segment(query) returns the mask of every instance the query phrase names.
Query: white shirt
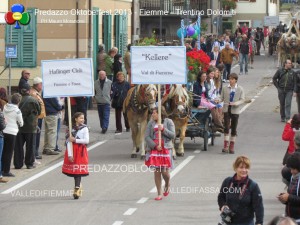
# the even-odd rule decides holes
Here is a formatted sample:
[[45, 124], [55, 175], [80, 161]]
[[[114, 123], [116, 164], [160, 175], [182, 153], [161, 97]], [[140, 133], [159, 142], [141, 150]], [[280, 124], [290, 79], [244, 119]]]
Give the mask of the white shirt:
[[[89, 142], [89, 132], [87, 127], [85, 127], [83, 128], [77, 132], [76, 136], [75, 139], [76, 137], [75, 143], [82, 144], [88, 144]], [[73, 157], [73, 152], [71, 147], [70, 146], [70, 142], [67, 142], [67, 147], [68, 155], [69, 157]]]

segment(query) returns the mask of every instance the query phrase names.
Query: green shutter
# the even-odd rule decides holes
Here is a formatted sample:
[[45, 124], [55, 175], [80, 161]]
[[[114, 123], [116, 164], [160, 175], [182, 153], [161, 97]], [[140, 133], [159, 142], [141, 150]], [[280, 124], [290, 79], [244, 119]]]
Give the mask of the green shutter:
[[95, 81], [98, 77], [97, 72], [97, 57], [99, 41], [99, 8], [95, 7], [93, 7], [93, 11], [98, 13], [94, 14], [96, 15], [93, 15], [93, 57], [94, 75], [94, 76]]
[[111, 39], [112, 35], [111, 32], [112, 20], [112, 16], [110, 15], [103, 15], [104, 33], [104, 38], [103, 42], [105, 46], [106, 51], [107, 51], [112, 48], [111, 45]]
[[119, 55], [120, 53], [123, 57], [125, 55], [128, 38], [127, 15], [128, 14], [124, 14], [122, 15], [116, 15], [115, 18], [115, 45], [119, 50]]
[[36, 16], [34, 13], [34, 9], [30, 8], [29, 8], [25, 10], [30, 13], [31, 19], [29, 24], [25, 26], [21, 25], [21, 29], [15, 29], [14, 26], [6, 25], [6, 43], [10, 43], [10, 33], [12, 33], [12, 38], [11, 43], [17, 44], [17, 50], [18, 58], [14, 59], [12, 59], [12, 67], [36, 67], [37, 42], [36, 31]]

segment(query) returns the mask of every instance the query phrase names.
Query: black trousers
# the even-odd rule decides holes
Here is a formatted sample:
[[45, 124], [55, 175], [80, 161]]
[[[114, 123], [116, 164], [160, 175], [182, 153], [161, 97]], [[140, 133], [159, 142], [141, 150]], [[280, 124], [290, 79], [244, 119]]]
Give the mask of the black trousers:
[[10, 171], [11, 162], [14, 149], [16, 141], [16, 135], [13, 135], [4, 133], [4, 144], [2, 156], [2, 171], [5, 173], [9, 173]]
[[233, 65], [229, 64], [224, 64], [224, 68], [225, 66], [223, 73], [223, 79], [229, 80], [229, 76], [231, 72], [231, 66]]
[[[121, 131], [122, 131], [122, 108], [115, 108], [116, 125], [116, 130]], [[123, 115], [125, 123], [126, 130], [127, 129], [131, 128], [130, 127], [128, 122], [127, 117], [124, 113]]]
[[14, 165], [16, 169], [19, 169], [23, 167], [24, 163], [24, 144], [26, 143], [25, 161], [25, 165], [28, 166], [32, 166], [35, 160], [34, 153], [35, 149], [36, 149], [35, 145], [36, 141], [36, 133], [20, 133], [20, 131], [17, 135], [16, 140], [16, 142], [14, 150]]
[[224, 134], [229, 134], [229, 130], [231, 129], [231, 136], [237, 136], [237, 128], [239, 116], [239, 114], [232, 114], [231, 112], [231, 108], [229, 105], [228, 110], [228, 112], [225, 112], [224, 115]]

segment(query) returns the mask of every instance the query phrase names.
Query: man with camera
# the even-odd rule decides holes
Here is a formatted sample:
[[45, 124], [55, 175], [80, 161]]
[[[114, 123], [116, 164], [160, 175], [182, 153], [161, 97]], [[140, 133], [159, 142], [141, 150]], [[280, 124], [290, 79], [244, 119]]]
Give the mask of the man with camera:
[[[233, 167], [236, 172], [233, 177], [229, 177], [224, 180], [221, 187], [220, 192], [218, 196], [218, 203], [221, 213], [222, 222], [219, 223], [219, 225], [224, 225], [228, 224], [235, 225], [259, 225], [263, 224], [264, 210], [262, 196], [258, 184], [248, 177], [248, 173], [250, 168], [250, 161], [247, 157], [243, 156], [238, 156], [234, 163]], [[257, 221], [254, 224], [254, 215]]]

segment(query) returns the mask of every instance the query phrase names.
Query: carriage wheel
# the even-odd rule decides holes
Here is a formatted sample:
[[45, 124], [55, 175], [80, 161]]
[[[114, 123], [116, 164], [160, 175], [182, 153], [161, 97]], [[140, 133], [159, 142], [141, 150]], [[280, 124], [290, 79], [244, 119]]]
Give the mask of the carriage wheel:
[[213, 132], [211, 135], [211, 146], [214, 146], [214, 142], [215, 136]]
[[204, 140], [204, 151], [207, 151], [208, 149], [208, 134], [205, 130], [203, 138]]

